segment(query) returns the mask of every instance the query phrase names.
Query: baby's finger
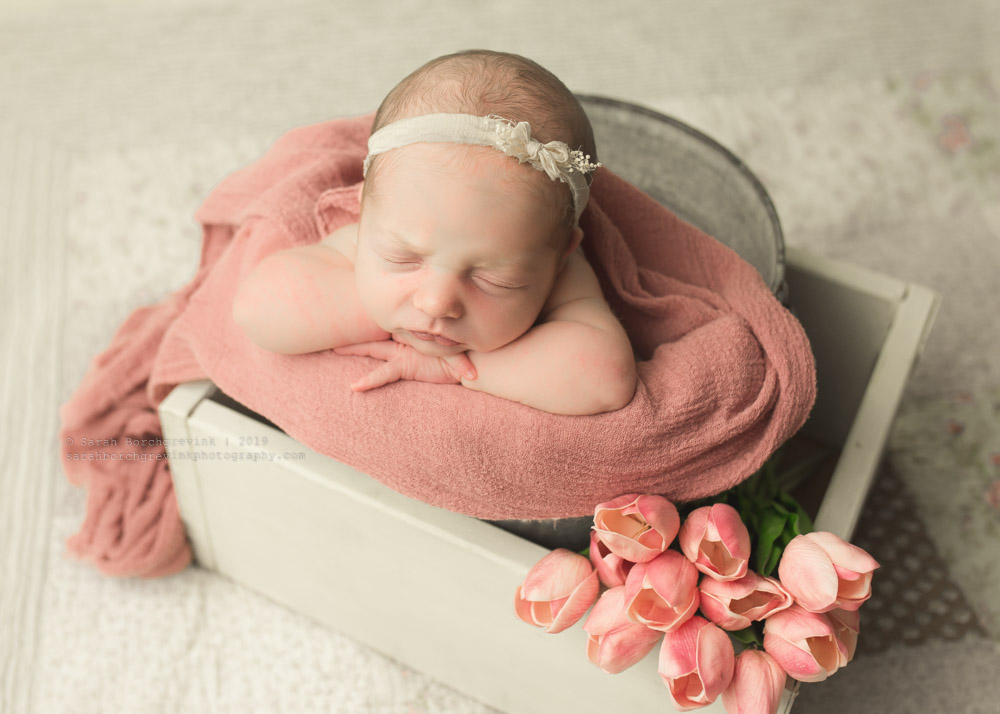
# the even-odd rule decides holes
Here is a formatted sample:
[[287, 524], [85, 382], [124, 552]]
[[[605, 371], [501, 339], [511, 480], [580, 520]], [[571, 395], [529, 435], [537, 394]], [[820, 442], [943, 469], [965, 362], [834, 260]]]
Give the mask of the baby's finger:
[[444, 359], [449, 366], [459, 378], [463, 378], [473, 380], [477, 378], [477, 372], [470, 359], [465, 352], [459, 354], [450, 356]]
[[386, 362], [377, 368], [364, 376], [350, 385], [353, 392], [360, 392], [374, 389], [399, 380], [401, 376], [400, 369], [397, 363], [393, 362]]
[[378, 341], [346, 345], [334, 348], [334, 352], [339, 355], [352, 356], [368, 356], [384, 360], [388, 360], [396, 355], [399, 345], [389, 340]]

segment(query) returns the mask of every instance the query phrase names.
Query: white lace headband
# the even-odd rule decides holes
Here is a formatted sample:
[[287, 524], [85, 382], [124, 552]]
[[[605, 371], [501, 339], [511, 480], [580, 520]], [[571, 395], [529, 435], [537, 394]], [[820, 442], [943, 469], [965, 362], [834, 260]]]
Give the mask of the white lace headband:
[[576, 216], [577, 221], [589, 200], [589, 188], [585, 176], [599, 167], [601, 163], [590, 163], [590, 156], [569, 148], [563, 141], [553, 141], [543, 144], [531, 138], [529, 122], [516, 123], [494, 115], [484, 117], [466, 114], [430, 114], [400, 120], [386, 125], [371, 135], [368, 141], [368, 154], [364, 161], [363, 174], [366, 175], [372, 159], [376, 155], [414, 143], [453, 143], [490, 146], [547, 174], [550, 179], [563, 181], [570, 187]]

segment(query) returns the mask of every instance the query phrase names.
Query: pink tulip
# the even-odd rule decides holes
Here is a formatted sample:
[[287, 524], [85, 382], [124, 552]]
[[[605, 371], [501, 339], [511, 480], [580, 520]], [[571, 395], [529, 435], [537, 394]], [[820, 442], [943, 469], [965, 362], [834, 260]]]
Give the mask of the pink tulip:
[[725, 504], [715, 504], [697, 509], [690, 513], [680, 530], [679, 540], [680, 546], [685, 555], [702, 572], [717, 580], [736, 580], [746, 575], [750, 553], [750, 538], [747, 528], [734, 508]]
[[656, 495], [627, 494], [600, 504], [595, 509], [594, 530], [610, 551], [621, 558], [636, 563], [647, 562], [666, 550], [677, 534], [680, 523], [676, 507], [666, 498]]
[[743, 629], [750, 626], [751, 622], [764, 619], [773, 613], [786, 609], [792, 605], [792, 597], [775, 578], [761, 576], [751, 570], [740, 580], [720, 581], [705, 577], [700, 584], [700, 609], [707, 618], [724, 629], [732, 631]]
[[628, 616], [635, 622], [660, 631], [669, 632], [678, 628], [693, 615], [699, 605], [698, 574], [694, 566], [677, 551], [668, 550], [651, 561], [634, 565], [626, 579], [624, 595]]
[[600, 597], [584, 624], [583, 629], [588, 633], [587, 650], [588, 659], [606, 672], [614, 674], [621, 672], [643, 659], [662, 637], [662, 633], [633, 622], [628, 618], [624, 602], [624, 586], [619, 586], [608, 590]]
[[722, 694], [722, 702], [728, 714], [774, 714], [778, 711], [787, 675], [770, 655], [760, 650], [746, 649], [736, 659], [733, 678], [729, 686]]
[[623, 585], [627, 574], [634, 564], [612, 553], [602, 541], [596, 531], [591, 531], [589, 557], [591, 562], [598, 574], [600, 581], [606, 586], [611, 588]]
[[833, 533], [825, 532], [813, 532], [804, 535], [796, 536], [785, 548], [778, 567], [780, 581], [802, 607], [812, 612], [826, 612], [834, 609], [857, 610], [871, 595], [872, 572], [880, 566], [867, 552], [844, 541]]
[[789, 609], [772, 614], [764, 623], [764, 648], [788, 675], [802, 682], [813, 682], [822, 681], [848, 663], [848, 651], [844, 643], [837, 638], [833, 624], [826, 615], [807, 611], [794, 603]]
[[849, 662], [853, 659], [856, 649], [860, 626], [860, 615], [858, 611], [841, 610], [837, 609], [826, 613], [834, 627], [835, 635], [845, 645], [847, 652], [847, 661]]
[[596, 597], [599, 589], [598, 577], [586, 557], [563, 548], [552, 551], [532, 567], [522, 584], [518, 587], [515, 598], [515, 611], [518, 617], [525, 622], [543, 628], [549, 633], [561, 632], [579, 620], [591, 605]]
[[694, 615], [675, 631], [665, 634], [659, 655], [658, 672], [667, 687], [674, 705], [681, 712], [705, 706], [713, 702], [730, 684], [734, 668], [734, 649], [729, 637], [725, 632], [703, 618]]

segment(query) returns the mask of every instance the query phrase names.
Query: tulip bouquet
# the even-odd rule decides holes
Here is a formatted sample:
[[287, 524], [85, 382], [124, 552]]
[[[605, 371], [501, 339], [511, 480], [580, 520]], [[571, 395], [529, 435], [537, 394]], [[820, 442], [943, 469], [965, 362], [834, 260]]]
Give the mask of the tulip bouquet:
[[822, 681], [853, 659], [859, 628], [858, 608], [870, 597], [872, 573], [880, 565], [867, 553], [829, 532], [813, 532], [809, 518], [793, 498], [774, 484], [772, 461], [749, 480], [708, 502], [685, 506], [686, 517], [663, 496], [627, 494], [596, 506], [589, 548], [580, 554], [559, 547], [536, 563], [515, 593], [515, 612], [520, 619], [553, 634], [569, 628], [594, 605], [582, 628], [588, 633], [586, 657], [605, 672], [619, 673], [643, 659], [659, 643], [658, 672], [676, 709], [685, 711], [706, 706], [720, 697], [729, 714], [776, 713], [787, 676], [803, 682]]

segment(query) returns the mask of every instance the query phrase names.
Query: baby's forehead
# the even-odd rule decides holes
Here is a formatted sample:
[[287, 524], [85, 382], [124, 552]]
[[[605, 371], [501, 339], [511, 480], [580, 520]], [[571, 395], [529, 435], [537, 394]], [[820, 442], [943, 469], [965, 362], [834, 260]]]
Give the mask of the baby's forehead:
[[493, 173], [500, 177], [520, 173], [518, 169], [523, 168], [535, 171], [529, 166], [520, 166], [516, 160], [491, 147], [460, 143], [442, 142], [416, 142], [382, 154], [391, 160], [387, 163], [398, 170], [411, 171], [423, 171], [440, 167]]
[[531, 235], [532, 250], [539, 248], [549, 249], [560, 241], [557, 235], [562, 235], [562, 227], [572, 216], [572, 199], [568, 185], [549, 178], [546, 174], [491, 147], [440, 142], [436, 143], [414, 143], [378, 155], [368, 174], [368, 179], [374, 179], [374, 189], [365, 199], [378, 214], [394, 223], [401, 222], [413, 225], [412, 211], [439, 226], [439, 220], [425, 210], [428, 206], [443, 200], [442, 206], [468, 205], [478, 219], [487, 214], [494, 217], [483, 225], [484, 233], [502, 235], [497, 240], [510, 240], [512, 231], [526, 238]]
[[560, 209], [571, 198], [568, 187], [549, 178], [546, 174], [491, 147], [443, 142], [439, 143], [414, 143], [379, 155], [376, 159], [379, 163], [377, 170], [380, 189], [384, 177], [388, 188], [404, 191], [430, 173], [495, 182], [503, 194], [515, 193], [530, 196], [554, 209]]

